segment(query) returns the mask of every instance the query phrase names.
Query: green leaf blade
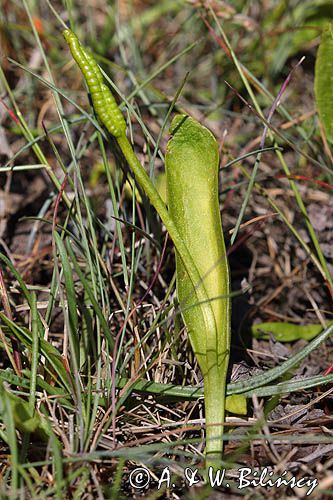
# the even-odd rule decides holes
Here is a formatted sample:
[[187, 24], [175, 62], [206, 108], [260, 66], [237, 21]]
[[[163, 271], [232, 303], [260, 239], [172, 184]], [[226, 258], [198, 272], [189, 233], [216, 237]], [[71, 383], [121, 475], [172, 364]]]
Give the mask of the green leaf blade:
[[315, 81], [314, 85], [316, 104], [320, 120], [324, 128], [328, 140], [333, 142], [333, 107], [332, 103], [333, 89], [333, 25], [329, 23], [323, 32], [320, 45], [318, 50], [315, 67]]

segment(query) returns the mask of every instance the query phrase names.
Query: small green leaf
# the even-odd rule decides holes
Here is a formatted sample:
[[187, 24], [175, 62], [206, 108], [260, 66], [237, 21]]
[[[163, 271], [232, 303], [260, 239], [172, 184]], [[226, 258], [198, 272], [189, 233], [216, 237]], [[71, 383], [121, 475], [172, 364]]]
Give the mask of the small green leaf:
[[247, 413], [247, 406], [246, 397], [242, 395], [231, 395], [226, 397], [226, 410], [231, 413], [239, 415], [246, 415]]
[[333, 28], [332, 24], [328, 24], [322, 35], [320, 45], [317, 54], [315, 69], [315, 81], [314, 85], [316, 104], [320, 120], [324, 128], [328, 140], [333, 141], [333, 107], [332, 103], [333, 89]]
[[1, 401], [7, 401], [7, 405], [10, 404], [10, 415], [14, 422], [16, 428], [22, 432], [32, 433], [39, 437], [43, 441], [48, 441], [50, 436], [50, 431], [44, 417], [35, 412], [33, 416], [31, 414], [31, 410], [29, 402], [10, 392], [4, 388], [3, 383], [0, 386], [0, 415], [6, 422], [5, 412], [8, 418], [8, 406], [1, 404]]
[[[252, 325], [252, 335], [256, 338], [267, 340], [270, 338], [271, 333], [275, 339], [280, 342], [292, 342], [300, 339], [311, 340], [317, 336], [321, 332], [323, 328], [321, 324], [298, 325], [289, 323], [279, 322], [265, 322]], [[333, 325], [331, 321], [327, 326]]]

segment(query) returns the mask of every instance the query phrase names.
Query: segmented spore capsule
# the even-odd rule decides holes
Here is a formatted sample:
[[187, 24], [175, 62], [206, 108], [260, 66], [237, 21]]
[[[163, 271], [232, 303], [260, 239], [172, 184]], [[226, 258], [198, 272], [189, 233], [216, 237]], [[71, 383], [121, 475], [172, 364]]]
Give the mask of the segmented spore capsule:
[[100, 121], [113, 136], [119, 137], [125, 134], [126, 128], [126, 123], [122, 114], [109, 88], [103, 82], [103, 76], [95, 60], [84, 48], [75, 34], [67, 28], [63, 33], [65, 39], [68, 44], [74, 59], [78, 65], [84, 77], [88, 87], [96, 114]]

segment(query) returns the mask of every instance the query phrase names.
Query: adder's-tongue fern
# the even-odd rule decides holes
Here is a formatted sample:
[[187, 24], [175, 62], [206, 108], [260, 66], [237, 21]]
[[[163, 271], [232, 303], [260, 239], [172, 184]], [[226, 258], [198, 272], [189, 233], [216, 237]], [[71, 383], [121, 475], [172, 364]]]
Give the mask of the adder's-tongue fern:
[[183, 317], [188, 330], [190, 340], [204, 378], [204, 390], [206, 421], [206, 441], [207, 465], [216, 464], [222, 455], [223, 445], [222, 437], [225, 406], [226, 377], [229, 357], [230, 337], [230, 318], [229, 273], [221, 224], [218, 197], [218, 145], [212, 133], [190, 117], [180, 115], [174, 119], [171, 129], [172, 137], [168, 144], [166, 162], [169, 211], [144, 169], [138, 160], [126, 136], [126, 123], [109, 89], [103, 82], [103, 77], [98, 66], [92, 57], [82, 46], [74, 33], [66, 29], [64, 35], [74, 58], [82, 72], [87, 84], [97, 116], [107, 129], [116, 139], [137, 181], [159, 214], [175, 245], [177, 265], [177, 288]]

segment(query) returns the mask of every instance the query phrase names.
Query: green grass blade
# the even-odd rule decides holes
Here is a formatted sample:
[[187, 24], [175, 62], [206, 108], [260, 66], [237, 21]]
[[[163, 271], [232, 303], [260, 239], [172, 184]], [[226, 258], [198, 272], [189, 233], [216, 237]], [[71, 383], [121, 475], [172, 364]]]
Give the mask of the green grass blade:
[[70, 333], [69, 337], [73, 354], [76, 359], [76, 365], [79, 366], [79, 343], [78, 334], [79, 326], [77, 308], [76, 296], [72, 270], [69, 261], [64, 244], [59, 234], [55, 231], [54, 235], [55, 241], [59, 252], [62, 265], [68, 308], [68, 313]]
[[30, 385], [29, 404], [32, 417], [33, 416], [35, 407], [36, 395], [37, 369], [38, 370], [39, 345], [38, 326], [38, 315], [36, 295], [33, 292], [32, 297], [31, 322], [32, 332], [32, 340], [31, 363]]
[[[182, 400], [195, 400], [204, 397], [203, 387], [183, 386], [179, 386], [172, 384], [155, 383], [144, 379], [138, 380], [131, 384], [130, 379], [120, 378], [117, 382], [117, 387], [120, 389], [129, 384], [130, 390], [136, 392], [148, 394], [153, 394], [157, 396]], [[322, 385], [332, 383], [333, 379], [333, 375], [321, 375], [282, 382], [277, 384], [254, 388], [240, 393], [250, 399], [254, 394], [260, 397], [266, 397], [276, 395], [281, 395], [308, 389]], [[229, 383], [227, 386], [227, 397], [235, 394], [238, 388], [237, 383]]]
[[91, 302], [91, 304], [100, 322], [110, 346], [113, 348], [114, 344], [114, 340], [111, 333], [107, 322], [101, 310], [99, 305], [96, 300], [91, 289], [91, 286], [81, 270], [74, 253], [70, 245], [70, 242], [68, 242], [67, 249], [68, 254], [71, 260], [75, 270], [79, 278], [81, 283]]
[[8, 394], [1, 382], [0, 387], [0, 415], [5, 423], [6, 429], [6, 440], [9, 446], [11, 455], [11, 483], [10, 487], [11, 491], [10, 493], [12, 498], [16, 498], [16, 494], [18, 486], [19, 475], [18, 470], [19, 459], [18, 446], [17, 442], [13, 411], [11, 401]]
[[[70, 376], [64, 366], [62, 358], [58, 350], [48, 342], [41, 338], [40, 339], [40, 354], [48, 360], [49, 364], [57, 375], [68, 392], [68, 393], [72, 393], [72, 386], [69, 378]], [[21, 342], [31, 351], [32, 347], [32, 335], [30, 331], [7, 318], [3, 313], [0, 313], [0, 318], [8, 327], [14, 336]], [[52, 374], [54, 378], [56, 376]]]

